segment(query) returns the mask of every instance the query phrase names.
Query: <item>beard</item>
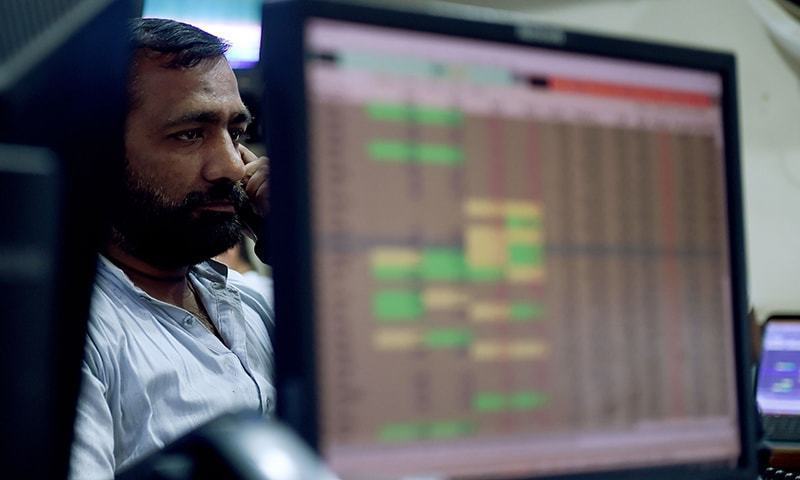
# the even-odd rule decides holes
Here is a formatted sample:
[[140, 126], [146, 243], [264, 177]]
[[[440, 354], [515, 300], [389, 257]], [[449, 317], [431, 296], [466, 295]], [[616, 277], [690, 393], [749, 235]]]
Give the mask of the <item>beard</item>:
[[[162, 189], [155, 188], [128, 170], [126, 176], [124, 189], [112, 214], [112, 241], [127, 253], [158, 267], [167, 268], [187, 267], [208, 259], [225, 251], [241, 240], [243, 225], [238, 213], [247, 202], [247, 196], [240, 184], [227, 181], [214, 184], [205, 192], [195, 191], [187, 194], [181, 202], [170, 201]], [[204, 210], [200, 207], [215, 202], [231, 202], [236, 213]]]

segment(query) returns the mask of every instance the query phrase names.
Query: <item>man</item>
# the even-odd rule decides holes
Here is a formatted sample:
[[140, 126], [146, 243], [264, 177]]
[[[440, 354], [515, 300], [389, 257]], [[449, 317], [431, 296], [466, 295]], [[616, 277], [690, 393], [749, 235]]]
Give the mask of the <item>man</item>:
[[223, 55], [228, 45], [216, 37], [191, 26], [168, 20], [140, 19], [132, 22], [132, 38], [135, 49], [128, 82], [129, 104], [125, 129], [125, 187], [112, 218], [112, 237], [100, 257], [90, 316], [71, 465], [71, 478], [110, 478], [120, 469], [224, 412], [251, 408], [269, 416], [274, 407], [274, 389], [271, 383], [272, 353], [268, 329], [274, 319], [262, 293], [247, 287], [238, 274], [209, 259], [240, 241], [244, 214], [262, 214], [266, 203], [267, 158], [258, 158], [240, 144], [251, 117], [239, 95], [236, 78]]

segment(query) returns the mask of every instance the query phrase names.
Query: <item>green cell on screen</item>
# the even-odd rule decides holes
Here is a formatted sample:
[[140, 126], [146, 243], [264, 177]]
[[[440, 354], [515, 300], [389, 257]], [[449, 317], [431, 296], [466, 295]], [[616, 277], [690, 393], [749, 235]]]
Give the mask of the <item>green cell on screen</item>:
[[454, 328], [431, 329], [423, 335], [423, 342], [425, 346], [435, 349], [444, 348], [456, 348], [469, 346], [473, 339], [473, 334], [471, 330]]
[[421, 439], [425, 432], [425, 425], [420, 423], [391, 423], [383, 426], [380, 430], [378, 435], [380, 440], [386, 442], [406, 442]]
[[535, 320], [542, 317], [544, 313], [544, 307], [542, 304], [535, 302], [516, 302], [511, 304], [510, 309], [510, 319], [513, 321], [522, 321]]
[[417, 291], [403, 290], [384, 290], [376, 293], [373, 298], [373, 312], [378, 321], [385, 322], [395, 322], [414, 321], [419, 319], [423, 315], [424, 311], [423, 301], [421, 296]]
[[381, 121], [392, 121], [403, 122], [410, 121], [411, 117], [411, 107], [402, 104], [390, 103], [371, 103], [366, 106], [367, 114], [371, 119]]
[[430, 144], [424, 143], [422, 144], [417, 144], [414, 156], [414, 160], [423, 164], [446, 165], [456, 165], [462, 163], [464, 159], [464, 154], [461, 148], [443, 144]]
[[502, 411], [506, 409], [507, 403], [506, 396], [500, 393], [486, 392], [482, 392], [474, 396], [473, 401], [473, 408], [478, 411], [483, 412], [491, 412]]
[[508, 405], [513, 410], [533, 410], [541, 407], [547, 404], [548, 398], [545, 394], [533, 391], [516, 392], [509, 396]]
[[379, 121], [412, 122], [428, 125], [433, 125], [454, 126], [463, 123], [463, 112], [456, 110], [422, 106], [412, 106], [394, 103], [371, 103], [366, 106], [368, 116], [372, 119]]
[[534, 266], [542, 264], [542, 259], [543, 247], [539, 244], [531, 244], [525, 243], [523, 244], [510, 244], [508, 247], [508, 259], [510, 264], [515, 265], [519, 265]]
[[518, 229], [536, 229], [541, 228], [542, 224], [541, 217], [535, 216], [537, 217], [512, 216], [508, 216], [505, 220], [506, 228], [513, 230]]
[[415, 163], [435, 165], [456, 165], [462, 163], [464, 159], [464, 154], [461, 148], [443, 144], [424, 143], [420, 144], [394, 140], [375, 140], [367, 143], [367, 153], [369, 157], [377, 161]]
[[476, 394], [473, 398], [473, 409], [479, 412], [487, 413], [509, 411], [523, 411], [534, 410], [542, 407], [546, 405], [548, 401], [548, 396], [540, 392], [532, 391], [522, 391], [511, 393], [489, 392], [483, 392]]
[[466, 277], [469, 281], [477, 283], [495, 283], [504, 279], [505, 271], [503, 267], [487, 266], [489, 267], [479, 267], [467, 265], [466, 272]]
[[437, 125], [454, 126], [462, 124], [464, 119], [464, 116], [462, 112], [457, 110], [443, 109], [428, 107], [418, 107], [413, 110], [412, 119], [418, 123], [428, 125]]
[[410, 143], [401, 141], [378, 140], [370, 142], [367, 147], [368, 155], [373, 159], [381, 161], [406, 162], [411, 161], [414, 149]]
[[425, 280], [436, 281], [457, 281], [463, 279], [465, 266], [463, 253], [460, 249], [446, 248], [428, 248], [423, 250], [420, 268], [420, 274]]

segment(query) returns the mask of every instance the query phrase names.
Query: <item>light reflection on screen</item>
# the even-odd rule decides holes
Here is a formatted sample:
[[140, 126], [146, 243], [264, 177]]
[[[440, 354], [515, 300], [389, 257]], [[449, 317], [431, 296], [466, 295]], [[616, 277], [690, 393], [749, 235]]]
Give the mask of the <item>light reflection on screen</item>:
[[261, 0], [144, 0], [143, 17], [160, 18], [168, 18], [193, 25], [228, 41], [232, 46], [226, 55], [232, 67], [237, 69], [252, 68], [258, 63], [261, 37]]

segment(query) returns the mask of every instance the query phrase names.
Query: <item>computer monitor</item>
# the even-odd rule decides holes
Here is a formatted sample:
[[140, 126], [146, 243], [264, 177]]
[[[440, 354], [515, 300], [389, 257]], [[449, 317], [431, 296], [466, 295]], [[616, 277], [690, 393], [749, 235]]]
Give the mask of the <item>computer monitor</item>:
[[5, 478], [65, 478], [67, 473], [90, 299], [98, 249], [107, 233], [108, 204], [121, 179], [123, 152], [122, 138], [125, 109], [125, 80], [129, 54], [125, 26], [134, 9], [129, 0], [30, 0], [23, 2], [2, 2], [0, 19], [0, 226], [0, 366], [0, 470]]
[[734, 58], [728, 54], [579, 34], [552, 28], [440, 9], [431, 12], [339, 2], [287, 1], [266, 4], [262, 52], [267, 146], [271, 157], [273, 258], [278, 326], [276, 342], [278, 410], [343, 478], [665, 478], [674, 479], [755, 478], [752, 393], [748, 379], [745, 277]]

